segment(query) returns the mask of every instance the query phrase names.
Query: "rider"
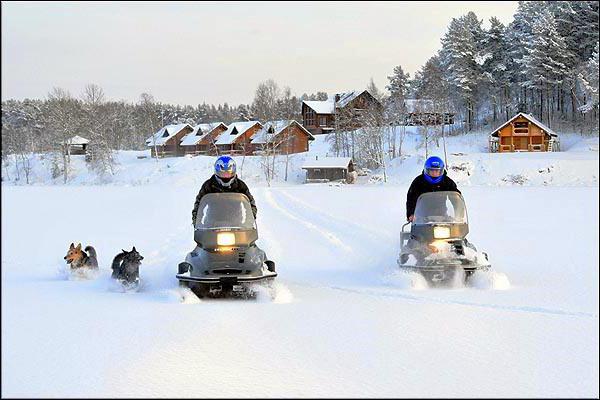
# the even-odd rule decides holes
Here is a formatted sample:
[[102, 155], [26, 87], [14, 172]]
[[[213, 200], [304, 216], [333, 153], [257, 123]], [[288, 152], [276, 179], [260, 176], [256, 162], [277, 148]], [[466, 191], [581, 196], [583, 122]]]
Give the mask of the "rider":
[[203, 184], [196, 198], [192, 214], [192, 223], [194, 226], [200, 201], [203, 196], [210, 193], [240, 193], [246, 195], [249, 199], [254, 217], [256, 217], [257, 209], [254, 198], [250, 193], [248, 186], [240, 179], [236, 175], [236, 164], [232, 157], [225, 155], [218, 157], [214, 165], [215, 173], [207, 180]]
[[424, 193], [442, 191], [454, 191], [461, 193], [458, 189], [456, 183], [446, 175], [445, 166], [443, 160], [435, 155], [427, 159], [424, 166], [423, 172], [413, 180], [407, 194], [406, 207], [406, 215], [408, 221], [413, 222], [414, 218], [414, 213], [418, 197]]

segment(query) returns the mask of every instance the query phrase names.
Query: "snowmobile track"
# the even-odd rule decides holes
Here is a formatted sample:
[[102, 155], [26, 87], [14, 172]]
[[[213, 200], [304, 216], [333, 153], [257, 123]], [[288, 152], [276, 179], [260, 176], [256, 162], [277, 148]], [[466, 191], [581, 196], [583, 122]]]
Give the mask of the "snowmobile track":
[[372, 290], [364, 290], [340, 287], [335, 286], [329, 288], [352, 293], [380, 297], [398, 298], [421, 303], [435, 303], [440, 304], [482, 308], [493, 309], [498, 310], [551, 315], [558, 315], [589, 318], [598, 318], [598, 314], [591, 313], [587, 312], [571, 311], [556, 309], [552, 309], [541, 307], [504, 305], [484, 303], [480, 303], [456, 300], [448, 300], [437, 298], [412, 295], [394, 292], [379, 292]]

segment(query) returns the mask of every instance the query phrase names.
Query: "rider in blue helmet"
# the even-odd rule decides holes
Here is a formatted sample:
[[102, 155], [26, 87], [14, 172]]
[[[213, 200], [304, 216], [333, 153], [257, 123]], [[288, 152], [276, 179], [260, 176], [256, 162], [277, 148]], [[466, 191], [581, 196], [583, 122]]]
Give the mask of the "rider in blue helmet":
[[196, 198], [192, 214], [192, 224], [195, 224], [196, 215], [201, 198], [206, 194], [213, 193], [219, 193], [228, 192], [241, 193], [247, 196], [250, 202], [254, 217], [256, 217], [257, 211], [255, 201], [249, 190], [248, 186], [240, 179], [236, 176], [236, 164], [234, 159], [226, 154], [217, 158], [214, 165], [214, 173], [208, 180], [204, 182]]
[[414, 218], [414, 213], [418, 197], [424, 193], [442, 191], [455, 191], [460, 193], [455, 182], [450, 178], [446, 174], [444, 161], [440, 158], [436, 156], [432, 156], [427, 159], [424, 166], [423, 172], [413, 180], [407, 194], [406, 211], [407, 220], [412, 222]]

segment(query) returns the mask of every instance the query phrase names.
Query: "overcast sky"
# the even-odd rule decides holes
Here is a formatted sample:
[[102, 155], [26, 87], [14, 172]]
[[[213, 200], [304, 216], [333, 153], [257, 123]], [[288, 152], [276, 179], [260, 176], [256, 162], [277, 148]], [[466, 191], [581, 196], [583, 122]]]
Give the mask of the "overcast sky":
[[101, 85], [109, 99], [123, 99], [130, 102], [137, 101], [141, 92], [150, 92], [158, 101], [175, 104], [227, 103], [251, 103], [258, 82], [272, 78], [281, 86], [289, 86], [296, 95], [321, 91], [332, 92], [366, 88], [371, 76], [379, 88], [383, 90], [394, 67], [399, 64], [412, 76], [440, 47], [440, 41], [451, 19], [473, 10], [488, 28], [489, 18], [495, 16], [505, 24], [510, 22], [517, 7], [517, 1], [412, 2], [360, 2], [311, 3], [307, 2], [226, 3], [162, 2], [103, 3], [71, 2], [2, 2], [2, 99], [44, 98], [52, 87], [59, 86], [79, 96], [87, 82]]

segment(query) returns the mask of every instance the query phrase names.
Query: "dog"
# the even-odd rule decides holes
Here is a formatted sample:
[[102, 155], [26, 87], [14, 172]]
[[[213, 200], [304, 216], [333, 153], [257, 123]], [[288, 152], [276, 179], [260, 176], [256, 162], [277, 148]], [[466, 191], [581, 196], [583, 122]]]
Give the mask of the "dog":
[[91, 246], [86, 246], [84, 250], [81, 250], [81, 242], [75, 248], [74, 243], [71, 243], [67, 254], [64, 258], [70, 266], [71, 270], [77, 270], [83, 268], [98, 269], [97, 255], [95, 249]]
[[113, 271], [111, 277], [116, 280], [123, 281], [129, 284], [139, 282], [139, 268], [144, 257], [138, 252], [134, 246], [130, 252], [124, 250], [115, 256], [112, 263], [112, 269]]

